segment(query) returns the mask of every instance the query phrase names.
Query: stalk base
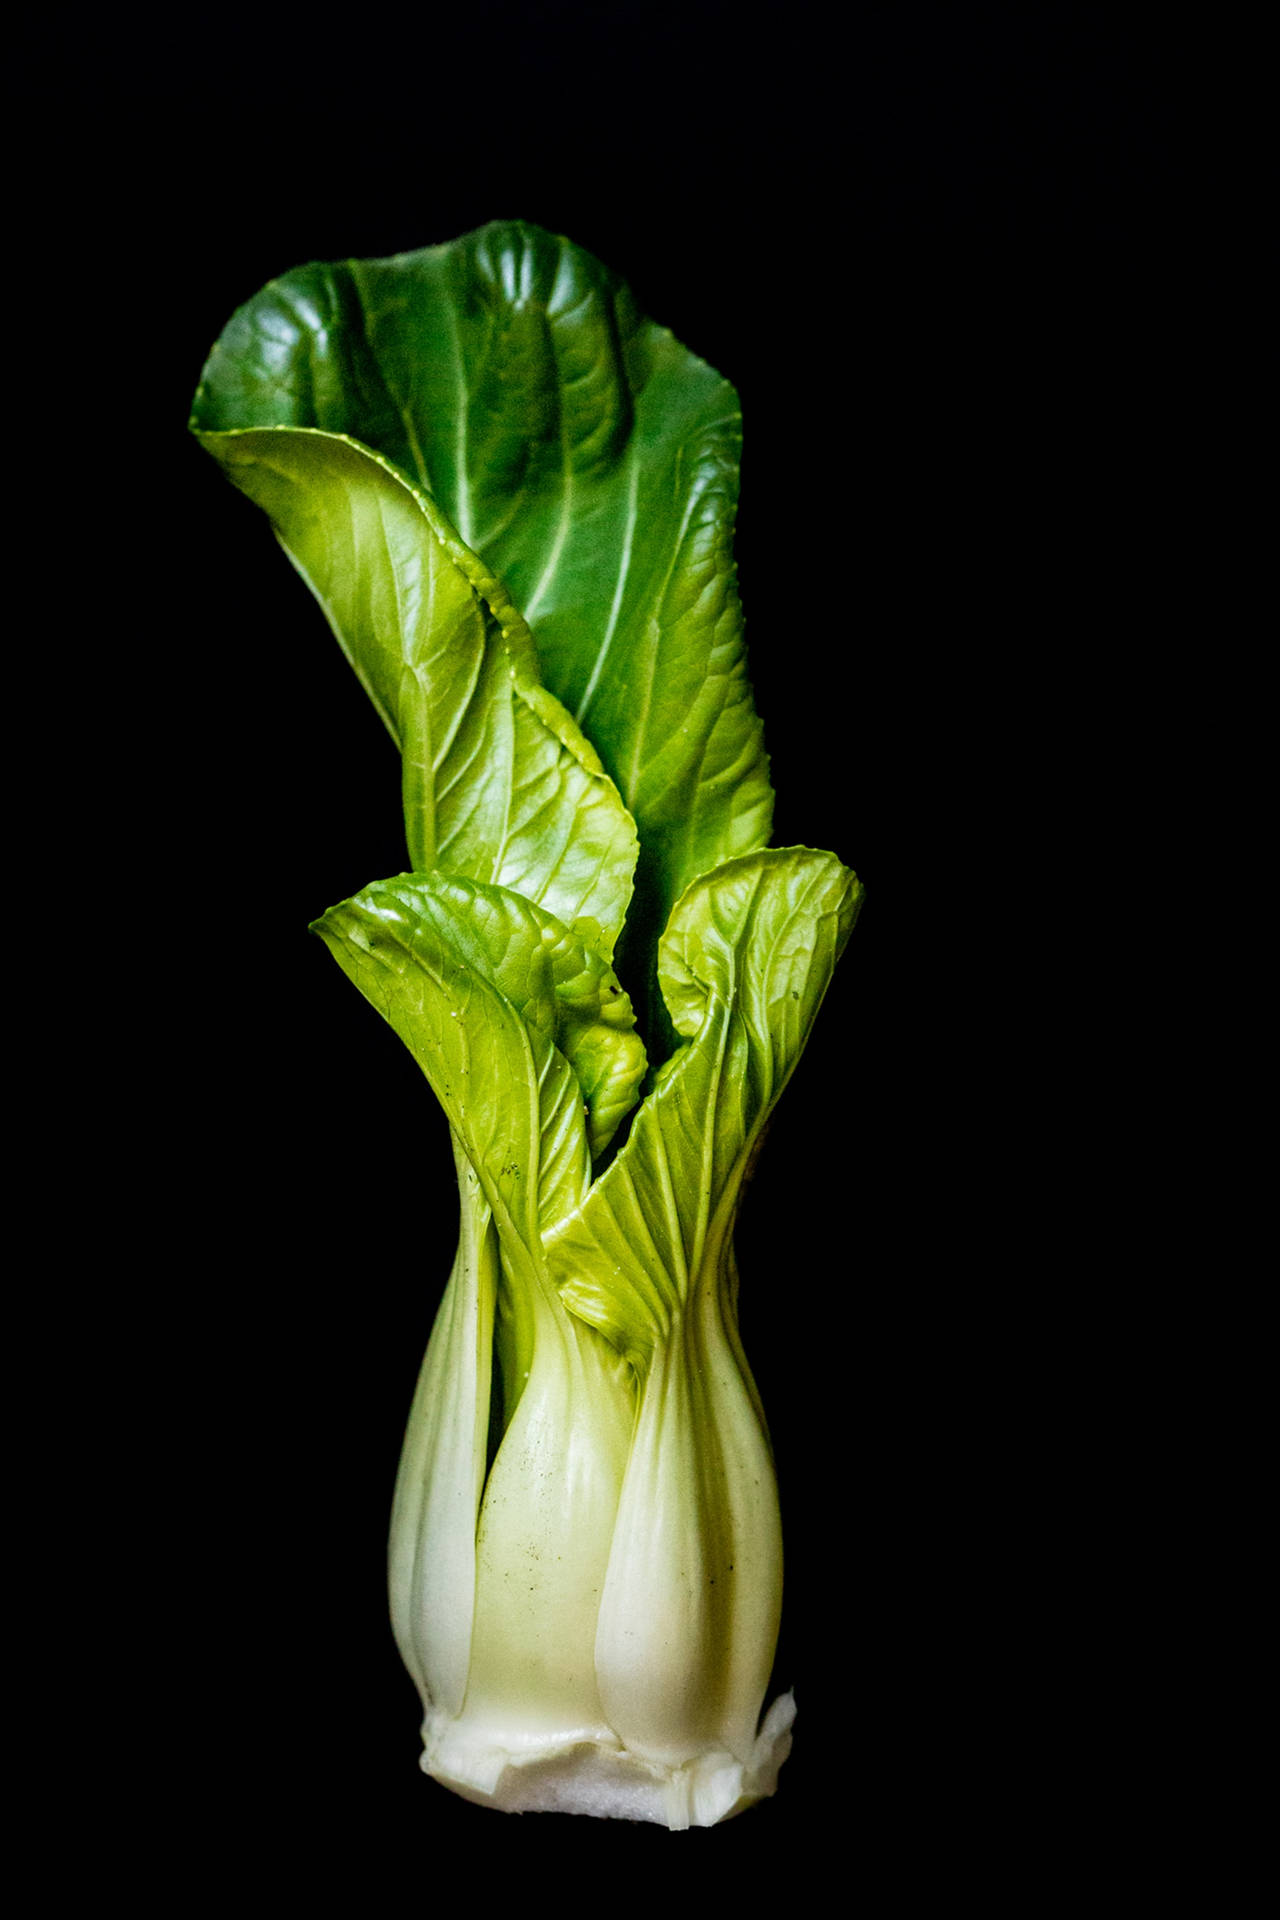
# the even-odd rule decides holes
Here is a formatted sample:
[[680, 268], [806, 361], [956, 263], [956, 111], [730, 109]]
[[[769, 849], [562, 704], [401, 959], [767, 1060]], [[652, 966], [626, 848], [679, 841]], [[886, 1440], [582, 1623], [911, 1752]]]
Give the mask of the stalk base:
[[644, 1760], [623, 1748], [594, 1740], [569, 1740], [516, 1755], [441, 1715], [429, 1714], [424, 1726], [423, 1770], [459, 1795], [475, 1803], [508, 1812], [558, 1812], [653, 1823], [677, 1830], [717, 1824], [776, 1791], [778, 1771], [790, 1750], [795, 1698], [789, 1693], [772, 1702], [746, 1765], [724, 1750], [707, 1752], [676, 1768]]

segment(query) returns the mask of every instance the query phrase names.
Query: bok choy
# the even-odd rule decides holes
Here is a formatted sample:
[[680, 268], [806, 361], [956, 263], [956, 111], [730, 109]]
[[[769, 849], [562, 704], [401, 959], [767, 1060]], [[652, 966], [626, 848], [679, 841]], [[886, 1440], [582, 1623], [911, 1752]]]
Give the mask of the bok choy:
[[571, 243], [521, 223], [497, 223], [450, 244], [384, 260], [307, 266], [273, 282], [234, 315], [207, 361], [190, 424], [233, 482], [263, 508], [400, 750], [408, 868], [326, 911], [315, 926], [342, 969], [408, 1046], [450, 1120], [462, 1211], [457, 1247], [409, 1420], [391, 1520], [390, 1579], [394, 1634], [424, 1703], [424, 1769], [462, 1795], [501, 1807], [609, 1814], [683, 1827], [714, 1823], [771, 1791], [790, 1743], [791, 1696], [775, 1700], [761, 1724], [781, 1606], [781, 1540], [774, 1470], [762, 1407], [739, 1338], [733, 1232], [744, 1181], [776, 1100], [796, 1064], [860, 904], [860, 884], [831, 853], [769, 846], [772, 800], [762, 734], [748, 685], [732, 548], [740, 439], [739, 404], [730, 385], [639, 312], [621, 280]]

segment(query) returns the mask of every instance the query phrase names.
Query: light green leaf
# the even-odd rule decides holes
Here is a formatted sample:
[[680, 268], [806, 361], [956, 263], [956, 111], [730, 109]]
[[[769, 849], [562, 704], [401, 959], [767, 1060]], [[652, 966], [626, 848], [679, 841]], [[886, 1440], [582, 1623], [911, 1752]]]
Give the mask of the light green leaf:
[[503, 1236], [532, 1253], [539, 1246], [541, 1221], [557, 1219], [585, 1193], [591, 1169], [580, 1089], [567, 1060], [555, 1045], [556, 1001], [550, 952], [528, 904], [497, 889], [484, 889], [457, 876], [429, 873], [376, 883], [327, 912], [315, 925], [339, 964], [410, 1049], [429, 1081], [480, 1180]]
[[506, 890], [435, 871], [379, 882], [326, 913], [316, 926], [342, 968], [409, 1047], [440, 1100], [493, 1210], [502, 1247], [504, 1282], [498, 1301], [497, 1334], [509, 1420], [527, 1378], [540, 1307], [550, 1301], [558, 1316], [564, 1311], [542, 1262], [542, 1234], [577, 1205], [590, 1181], [590, 1147], [600, 1150], [636, 1096], [646, 1063], [629, 1004], [604, 960], [544, 911]]
[[571, 1217], [553, 1227], [547, 1241], [547, 1260], [566, 1304], [605, 1334], [642, 1374], [705, 1270], [708, 1253], [724, 1244], [749, 1156], [799, 1055], [861, 902], [861, 885], [831, 854], [783, 848], [743, 856], [702, 878], [683, 895], [659, 950], [659, 973], [673, 1024], [687, 1042], [667, 1064], [634, 1121], [629, 1140]]
[[629, 996], [622, 990], [615, 973], [593, 948], [537, 907], [527, 907], [532, 922], [540, 928], [544, 949], [550, 961], [556, 1008], [555, 1040], [576, 1074], [586, 1111], [588, 1141], [592, 1157], [600, 1157], [620, 1122], [635, 1103], [647, 1066], [643, 1043], [635, 1028], [635, 1016]]
[[532, 628], [544, 683], [589, 734], [639, 826], [643, 855], [628, 947], [647, 958], [683, 887], [713, 866], [768, 842], [772, 803], [761, 733], [747, 682], [732, 543], [740, 449], [740, 407], [732, 386], [642, 314], [618, 277], [578, 246], [521, 222], [499, 222], [449, 244], [387, 259], [306, 266], [275, 280], [236, 314], [209, 356], [191, 422], [204, 433], [287, 425], [349, 435], [382, 453], [440, 505], [465, 544], [504, 582]]
[[462, 875], [435, 872], [376, 883], [318, 923], [323, 935], [340, 923], [344, 932], [360, 926], [362, 943], [370, 940], [396, 957], [406, 953], [429, 968], [446, 947], [454, 963], [501, 995], [539, 1040], [538, 1071], [543, 1072], [541, 1044], [550, 1041], [571, 1066], [583, 1100], [590, 1152], [598, 1157], [635, 1101], [646, 1067], [643, 1045], [634, 1028], [634, 1011], [612, 968], [590, 944], [564, 927], [553, 915], [509, 890], [476, 882]]
[[537, 682], [531, 639], [502, 588], [464, 547], [432, 501], [366, 448], [319, 431], [254, 431], [203, 436], [234, 482], [268, 512], [279, 537], [324, 609], [336, 636], [402, 752], [406, 831], [414, 868], [443, 867], [520, 891], [570, 924], [592, 922], [590, 936], [609, 953], [626, 912], [636, 854], [635, 827], [581, 731]]

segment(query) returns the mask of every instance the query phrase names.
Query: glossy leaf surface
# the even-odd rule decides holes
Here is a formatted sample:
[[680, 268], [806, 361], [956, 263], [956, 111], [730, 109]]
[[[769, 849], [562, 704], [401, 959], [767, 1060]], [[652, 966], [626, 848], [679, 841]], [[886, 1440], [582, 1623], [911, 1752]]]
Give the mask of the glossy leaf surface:
[[533, 630], [543, 681], [589, 735], [638, 823], [643, 853], [632, 944], [651, 948], [685, 884], [729, 857], [767, 844], [772, 804], [762, 737], [747, 681], [732, 547], [741, 421], [733, 387], [638, 311], [624, 283], [579, 247], [521, 222], [493, 224], [450, 244], [383, 260], [311, 265], [280, 277], [238, 311], [212, 352], [196, 399], [192, 424], [205, 433], [291, 425], [347, 435], [379, 451], [436, 502], [465, 542], [504, 583]]
[[253, 431], [206, 438], [233, 481], [267, 511], [279, 538], [323, 608], [336, 636], [401, 751], [407, 842], [414, 869], [441, 867], [518, 890], [568, 923], [593, 921], [598, 945], [611, 952], [630, 897], [637, 846], [634, 825], [580, 730], [535, 681], [528, 631], [480, 564], [464, 551], [431, 500], [365, 449], [333, 435], [304, 431]]
[[660, 976], [673, 1022], [686, 1043], [666, 1064], [636, 1118], [626, 1145], [573, 1214], [554, 1229], [548, 1241], [548, 1260], [566, 1304], [605, 1334], [644, 1376], [655, 1345], [666, 1337], [729, 1229], [742, 1172], [775, 1102], [797, 1061], [859, 907], [862, 892], [856, 878], [830, 854], [785, 848], [747, 855], [708, 874], [683, 896], [660, 948]]
[[[590, 1165], [581, 1088], [567, 1060], [555, 1044], [558, 1012], [552, 945], [544, 939], [544, 920], [519, 896], [449, 875], [433, 872], [377, 883], [325, 914], [315, 926], [342, 967], [408, 1046], [436, 1093], [480, 1178], [501, 1231], [530, 1252], [540, 1246], [542, 1222], [558, 1218], [586, 1191]], [[562, 934], [557, 945], [575, 974], [586, 970], [587, 954]]]

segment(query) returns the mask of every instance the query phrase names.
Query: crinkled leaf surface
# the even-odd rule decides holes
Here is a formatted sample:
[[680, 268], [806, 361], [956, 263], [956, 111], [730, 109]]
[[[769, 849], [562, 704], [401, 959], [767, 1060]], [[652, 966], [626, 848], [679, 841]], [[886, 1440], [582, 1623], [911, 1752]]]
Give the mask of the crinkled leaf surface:
[[[542, 1042], [550, 1040], [572, 1067], [586, 1106], [590, 1152], [599, 1155], [634, 1102], [646, 1067], [643, 1045], [634, 1027], [634, 1012], [611, 967], [592, 946], [563, 926], [553, 915], [510, 890], [476, 882], [465, 876], [435, 872], [376, 883], [325, 916], [318, 929], [331, 942], [334, 928], [363, 948], [374, 943], [398, 966], [403, 958], [430, 970], [446, 948], [455, 964], [498, 993]], [[492, 1098], [501, 1098], [501, 1087], [492, 1088]]]
[[274, 281], [237, 313], [210, 354], [191, 423], [205, 434], [290, 425], [348, 435], [382, 453], [441, 507], [465, 543], [502, 579], [533, 630], [543, 681], [590, 736], [638, 823], [643, 853], [628, 945], [648, 954], [685, 885], [727, 858], [767, 844], [772, 806], [761, 732], [747, 681], [732, 547], [740, 442], [739, 404], [731, 385], [638, 311], [625, 284], [581, 248], [522, 222], [499, 222], [443, 246], [386, 259], [305, 266]]
[[833, 855], [803, 848], [757, 852], [725, 864], [685, 892], [660, 947], [660, 977], [674, 1026], [687, 1042], [667, 1064], [634, 1120], [629, 1140], [570, 1217], [551, 1229], [546, 1245], [548, 1264], [565, 1304], [603, 1332], [643, 1375], [654, 1351], [727, 1237], [744, 1168], [778, 1095], [795, 1065], [861, 902], [861, 886]]
[[520, 891], [569, 925], [593, 921], [592, 937], [609, 953], [627, 908], [636, 856], [635, 827], [582, 732], [536, 681], [530, 636], [498, 584], [463, 546], [429, 497], [408, 484], [390, 464], [340, 436], [310, 431], [258, 430], [204, 437], [235, 483], [267, 511], [279, 537], [324, 609], [335, 634], [402, 752], [406, 834], [414, 869], [441, 867]]
[[555, 1045], [556, 1006], [551, 957], [536, 921], [518, 925], [524, 902], [437, 872], [377, 883], [326, 913], [315, 925], [339, 964], [410, 1049], [428, 1079], [479, 1178], [504, 1240], [530, 1251], [538, 1249], [542, 1221], [557, 1218], [583, 1195], [591, 1175], [581, 1091], [567, 1060]]

